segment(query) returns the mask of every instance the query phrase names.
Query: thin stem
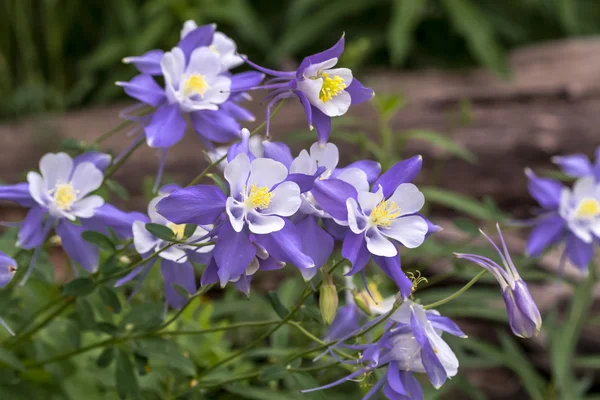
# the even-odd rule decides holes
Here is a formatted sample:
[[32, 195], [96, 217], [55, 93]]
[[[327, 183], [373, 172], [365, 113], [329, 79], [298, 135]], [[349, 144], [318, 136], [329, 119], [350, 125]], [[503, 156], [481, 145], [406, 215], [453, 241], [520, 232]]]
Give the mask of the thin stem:
[[44, 319], [37, 325], [29, 331], [13, 338], [15, 339], [9, 343], [13, 346], [32, 336], [50, 322], [57, 316], [61, 314], [66, 308], [72, 304], [74, 299], [71, 297], [67, 297], [65, 304], [62, 305]]
[[96, 139], [95, 138], [94, 143], [99, 144], [108, 139], [123, 129], [133, 123], [132, 122], [127, 120], [122, 122], [117, 126], [110, 130], [104, 133]]
[[140, 140], [130, 150], [119, 159], [117, 163], [111, 165], [107, 170], [105, 174], [104, 179], [105, 180], [109, 179], [124, 163], [144, 142], [144, 140]]
[[[227, 158], [227, 153], [215, 161], [211, 162], [208, 166], [187, 185], [185, 186], [192, 186], [198, 183], [216, 166], [222, 162]], [[250, 137], [255, 135], [265, 128], [266, 124], [266, 121], [264, 121], [251, 132]], [[283, 100], [271, 115], [270, 118], [272, 119], [278, 112], [281, 108], [285, 102], [285, 100]]]
[[242, 380], [251, 379], [259, 376], [260, 375], [260, 371], [257, 371], [248, 373], [244, 374], [241, 374], [235, 377], [217, 382], [195, 386], [195, 387], [202, 388], [207, 388], [220, 387], [228, 383], [236, 382]]
[[478, 281], [488, 270], [483, 270], [464, 286], [453, 294], [443, 299], [428, 305], [423, 306], [424, 309], [430, 309], [435, 308], [448, 302], [456, 298], [466, 291]]
[[339, 360], [331, 363], [322, 365], [318, 365], [309, 367], [297, 368], [290, 368], [292, 367], [287, 368], [288, 371], [293, 372], [309, 372], [316, 371], [333, 367], [339, 364], [340, 364]]
[[[297, 329], [307, 337], [312, 340], [322, 345], [327, 345], [327, 342], [324, 341], [314, 335], [304, 328], [300, 323], [293, 321], [287, 321], [288, 325], [295, 327]], [[349, 354], [337, 349], [332, 349], [339, 355], [349, 359], [356, 359], [351, 355], [349, 355]]]
[[194, 299], [202, 295], [210, 290], [214, 285], [213, 283], [208, 285], [204, 286], [197, 292], [193, 295], [191, 297], [185, 305], [179, 309], [175, 315], [160, 326], [157, 330], [165, 329], [176, 320], [177, 320], [180, 315], [190, 306]]

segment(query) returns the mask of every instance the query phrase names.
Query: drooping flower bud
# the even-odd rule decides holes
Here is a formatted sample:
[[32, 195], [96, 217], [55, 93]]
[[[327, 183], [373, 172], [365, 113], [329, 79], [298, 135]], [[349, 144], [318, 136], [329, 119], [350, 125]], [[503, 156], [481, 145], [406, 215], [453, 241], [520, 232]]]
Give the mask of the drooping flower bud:
[[499, 226], [497, 225], [503, 251], [500, 250], [488, 236], [482, 233], [498, 252], [502, 261], [504, 268], [490, 259], [485, 257], [473, 254], [454, 254], [459, 258], [466, 259], [475, 263], [492, 273], [500, 284], [510, 323], [511, 329], [516, 336], [527, 338], [537, 335], [541, 328], [542, 322], [541, 316], [537, 307], [529, 292], [527, 285], [521, 278], [513, 263], [501, 233]]
[[319, 304], [322, 317], [325, 324], [330, 325], [333, 321], [335, 317], [339, 301], [338, 296], [337, 289], [334, 283], [331, 275], [324, 273], [323, 284], [320, 289], [320, 300]]

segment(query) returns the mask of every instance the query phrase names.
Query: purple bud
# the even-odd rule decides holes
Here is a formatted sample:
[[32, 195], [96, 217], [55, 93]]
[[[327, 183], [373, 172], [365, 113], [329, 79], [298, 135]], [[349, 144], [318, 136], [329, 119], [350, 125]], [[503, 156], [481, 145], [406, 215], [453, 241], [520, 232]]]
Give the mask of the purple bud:
[[517, 336], [527, 338], [537, 335], [541, 328], [542, 322], [541, 316], [537, 307], [530, 294], [526, 283], [521, 280], [516, 281], [514, 291], [509, 286], [503, 291], [503, 295], [507, 310], [512, 331]]

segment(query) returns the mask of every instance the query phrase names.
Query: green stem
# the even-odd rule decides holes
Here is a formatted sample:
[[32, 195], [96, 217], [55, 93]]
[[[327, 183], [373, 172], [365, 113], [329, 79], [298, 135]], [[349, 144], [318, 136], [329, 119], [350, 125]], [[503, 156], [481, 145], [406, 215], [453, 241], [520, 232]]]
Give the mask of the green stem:
[[197, 386], [195, 387], [202, 388], [207, 388], [220, 387], [226, 384], [235, 382], [243, 380], [250, 379], [257, 377], [260, 375], [260, 371], [256, 371], [254, 372], [247, 373], [245, 374], [241, 374], [235, 377], [217, 382], [208, 383]]
[[95, 138], [94, 143], [99, 144], [108, 139], [120, 131], [124, 128], [132, 124], [132, 122], [127, 120], [122, 122], [119, 125], [112, 129], [104, 133], [96, 139]]
[[281, 322], [278, 320], [270, 321], [255, 321], [245, 322], [223, 326], [197, 330], [177, 331], [160, 331], [146, 332], [134, 335], [119, 337], [115, 337], [94, 343], [84, 347], [68, 352], [37, 362], [25, 363], [28, 368], [37, 368], [49, 364], [65, 360], [78, 355], [84, 353], [111, 345], [115, 345], [132, 340], [142, 339], [151, 337], [174, 336], [186, 336], [201, 335], [243, 328], [259, 327], [271, 325]]
[[443, 299], [428, 305], [423, 306], [424, 309], [430, 309], [438, 307], [456, 298], [466, 291], [478, 281], [488, 270], [483, 270], [464, 286], [459, 290], [453, 294]]
[[[187, 185], [185, 186], [192, 186], [200, 182], [210, 171], [213, 168], [222, 162], [227, 158], [227, 153], [215, 161], [211, 162], [208, 166]], [[251, 137], [255, 135], [265, 128], [266, 124], [266, 121], [263, 121], [260, 125], [255, 128], [251, 133]], [[285, 100], [282, 100], [281, 102], [271, 115], [271, 119], [278, 113], [281, 108], [285, 103]]]
[[[327, 345], [327, 343], [314, 335], [304, 328], [300, 323], [293, 321], [287, 321], [288, 325], [293, 326], [307, 337], [315, 342], [320, 344], [323, 345]], [[355, 359], [352, 355], [336, 349], [334, 349], [335, 352], [341, 356], [342, 356], [348, 359]]]
[[104, 176], [104, 180], [107, 180], [112, 177], [112, 176], [125, 162], [144, 142], [144, 140], [140, 140], [137, 144], [130, 149], [117, 163], [113, 164], [107, 169], [105, 174]]
[[65, 309], [73, 303], [73, 298], [69, 297], [65, 298], [66, 302], [55, 310], [55, 311], [50, 314], [37, 325], [27, 332], [14, 337], [12, 341], [9, 342], [11, 346], [14, 346], [26, 339], [32, 336], [50, 322], [57, 316], [61, 314]]

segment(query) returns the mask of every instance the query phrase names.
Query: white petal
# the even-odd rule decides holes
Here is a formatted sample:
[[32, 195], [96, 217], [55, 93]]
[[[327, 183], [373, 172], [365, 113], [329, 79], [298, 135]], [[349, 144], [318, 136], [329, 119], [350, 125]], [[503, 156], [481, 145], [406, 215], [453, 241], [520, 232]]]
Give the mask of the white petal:
[[254, 210], [249, 210], [247, 216], [247, 221], [251, 232], [257, 234], [267, 234], [281, 230], [285, 226], [285, 221], [281, 218], [277, 216], [271, 215], [263, 215]]
[[47, 192], [46, 184], [43, 179], [41, 175], [36, 172], [31, 171], [27, 175], [27, 180], [29, 184], [29, 190], [30, 194], [35, 201], [39, 204], [44, 206], [48, 204], [49, 200]]
[[415, 248], [419, 246], [424, 242], [428, 229], [427, 221], [421, 217], [415, 215], [409, 216], [401, 217], [393, 221], [392, 224], [389, 228], [381, 227], [379, 228], [381, 233], [398, 241], [408, 248]]
[[187, 20], [186, 22], [185, 20], [183, 27], [181, 31], [180, 38], [182, 39], [198, 27], [197, 23], [193, 20]]
[[250, 161], [247, 155], [243, 153], [240, 153], [230, 162], [226, 165], [224, 172], [224, 176], [229, 184], [230, 192], [230, 196], [241, 201], [241, 194], [244, 190], [250, 173]]
[[331, 117], [344, 115], [348, 110], [351, 104], [351, 98], [350, 94], [346, 91], [341, 91], [338, 95], [334, 96], [331, 100], [326, 102], [322, 102], [322, 106], [315, 105], [323, 111], [327, 115]]
[[94, 214], [96, 209], [104, 204], [104, 199], [100, 196], [96, 195], [92, 195], [77, 201], [74, 203], [70, 211], [70, 213], [78, 217], [83, 218], [91, 218]]
[[209, 89], [205, 93], [203, 97], [203, 101], [209, 102], [213, 104], [221, 104], [228, 100], [230, 93], [231, 83], [231, 79], [225, 76], [218, 76], [209, 82]]
[[410, 183], [403, 183], [398, 186], [392, 195], [388, 200], [394, 201], [400, 209], [400, 216], [417, 213], [422, 208], [425, 202], [424, 196], [414, 184]]
[[148, 207], [148, 215], [152, 223], [154, 223], [162, 225], [166, 225], [170, 222], [164, 217], [157, 212], [156, 207], [158, 203], [163, 199], [169, 196], [169, 194], [164, 194], [156, 197], [149, 202]]
[[376, 193], [372, 193], [367, 191], [358, 193], [358, 202], [365, 215], [370, 215], [372, 211], [384, 198], [381, 186]]
[[176, 101], [176, 88], [178, 88], [184, 72], [185, 64], [185, 56], [183, 52], [180, 48], [176, 47], [171, 51], [164, 54], [161, 60], [161, 68], [165, 82], [165, 88], [168, 99], [172, 103]]
[[163, 251], [159, 254], [159, 256], [165, 259], [179, 263], [183, 263], [187, 261], [187, 253], [183, 250], [182, 249], [177, 247], [178, 246], [173, 246]]
[[245, 221], [245, 208], [243, 204], [237, 201], [231, 197], [228, 197], [226, 203], [226, 211], [229, 217], [230, 222], [232, 226], [236, 232], [241, 232], [243, 228]]
[[294, 159], [291, 164], [290, 169], [290, 173], [299, 173], [303, 174], [312, 175], [317, 171], [317, 166], [315, 161], [311, 158], [309, 154], [306, 150], [302, 150], [299, 155], [299, 156]]
[[268, 207], [261, 211], [263, 215], [277, 215], [286, 217], [293, 215], [299, 208], [301, 204], [300, 189], [296, 183], [292, 182], [283, 182], [276, 187], [272, 192], [273, 196]]
[[191, 52], [190, 60], [186, 69], [186, 75], [199, 74], [204, 76], [204, 78], [209, 80], [218, 75], [221, 71], [221, 63], [218, 55], [213, 52], [209, 47], [200, 47]]
[[211, 50], [214, 49], [219, 53], [222, 64], [224, 69], [228, 70], [244, 63], [243, 59], [237, 55], [237, 47], [234, 41], [221, 32], [215, 32], [212, 44], [211, 45]]
[[330, 69], [324, 72], [326, 72], [332, 79], [335, 75], [343, 79], [346, 89], [352, 83], [353, 79], [353, 75], [351, 70], [347, 68], [338, 68], [334, 69]]
[[365, 192], [369, 192], [369, 187], [368, 178], [365, 172], [358, 168], [349, 168], [342, 171], [337, 177], [337, 179], [341, 180], [351, 185], [356, 188], [358, 193]]
[[139, 254], [144, 254], [154, 249], [161, 241], [148, 232], [143, 221], [135, 221], [132, 225], [133, 236], [134, 246], [136, 250]]
[[593, 176], [589, 176], [591, 177], [586, 177], [579, 179], [574, 183], [573, 188], [573, 194], [575, 198], [580, 199], [584, 197], [593, 197], [596, 192], [596, 187], [597, 185]]
[[368, 222], [368, 218], [359, 210], [357, 202], [352, 198], [346, 199], [346, 205], [348, 213], [348, 225], [353, 233], [358, 234], [363, 232], [367, 228]]
[[263, 139], [260, 135], [257, 135], [249, 138], [249, 148], [251, 152], [255, 155], [255, 157], [259, 158], [264, 156], [264, 151], [262, 143]]
[[99, 188], [102, 184], [104, 178], [102, 173], [92, 162], [83, 162], [76, 167], [71, 178], [71, 182], [77, 194], [77, 198], [83, 198], [89, 193]]
[[288, 174], [287, 168], [281, 163], [271, 159], [261, 158], [257, 158], [250, 163], [250, 175], [248, 181], [248, 187], [255, 185], [258, 187], [266, 187], [270, 190], [275, 185], [285, 180]]
[[53, 189], [57, 183], [68, 183], [73, 167], [73, 162], [70, 156], [63, 152], [55, 154], [49, 153], [41, 157], [39, 165], [41, 174], [46, 185], [46, 189], [49, 190]]
[[367, 247], [370, 252], [375, 255], [386, 257], [392, 257], [397, 255], [397, 250], [394, 244], [382, 235], [377, 228], [371, 228], [366, 231], [365, 236]]
[[327, 60], [320, 63], [310, 65], [308, 68], [306, 68], [303, 74], [306, 78], [314, 77], [320, 74], [321, 71], [326, 70], [331, 68], [337, 64], [338, 60], [336, 57], [331, 59]]
[[572, 220], [568, 222], [568, 226], [572, 233], [574, 233], [578, 238], [587, 243], [593, 243], [593, 237], [588, 226], [583, 226], [577, 221]]
[[316, 161], [317, 167], [326, 167], [327, 170], [333, 170], [337, 165], [339, 161], [339, 151], [336, 145], [330, 142], [325, 144], [313, 143], [310, 148], [310, 156], [315, 163]]

